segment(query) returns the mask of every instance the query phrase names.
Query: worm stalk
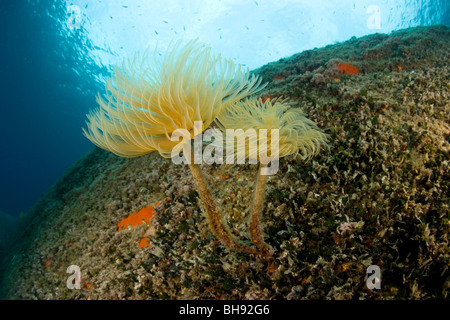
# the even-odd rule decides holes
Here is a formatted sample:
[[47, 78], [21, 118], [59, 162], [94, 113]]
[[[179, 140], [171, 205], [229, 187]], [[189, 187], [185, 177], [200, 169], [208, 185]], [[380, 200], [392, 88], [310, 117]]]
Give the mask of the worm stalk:
[[263, 237], [263, 233], [261, 223], [261, 219], [262, 211], [264, 203], [264, 193], [266, 181], [266, 175], [261, 174], [262, 169], [267, 166], [260, 163], [258, 171], [255, 191], [251, 213], [249, 226], [250, 230], [250, 237], [252, 241], [263, 254], [267, 256], [273, 256], [273, 251], [272, 247], [265, 242]]
[[227, 247], [239, 251], [250, 253], [255, 253], [259, 251], [243, 243], [234, 237], [226, 226], [213, 198], [202, 171], [198, 164], [190, 163], [189, 166], [195, 181], [197, 185], [200, 196], [205, 206], [210, 228], [214, 236], [215, 236]]

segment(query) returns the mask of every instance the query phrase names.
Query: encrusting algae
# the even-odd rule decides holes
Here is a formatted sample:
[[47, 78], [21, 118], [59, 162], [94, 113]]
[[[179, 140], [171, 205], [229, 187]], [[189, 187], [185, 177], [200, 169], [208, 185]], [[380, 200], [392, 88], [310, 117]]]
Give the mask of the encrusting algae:
[[118, 231], [121, 231], [130, 227], [132, 228], [138, 225], [145, 223], [150, 226], [150, 220], [153, 216], [155, 213], [155, 211], [151, 205], [150, 205], [146, 207], [135, 213], [130, 214], [128, 217], [123, 219], [118, 225]]
[[337, 66], [338, 70], [342, 73], [352, 75], [357, 74], [359, 73], [359, 69], [353, 65], [349, 63], [339, 63]]

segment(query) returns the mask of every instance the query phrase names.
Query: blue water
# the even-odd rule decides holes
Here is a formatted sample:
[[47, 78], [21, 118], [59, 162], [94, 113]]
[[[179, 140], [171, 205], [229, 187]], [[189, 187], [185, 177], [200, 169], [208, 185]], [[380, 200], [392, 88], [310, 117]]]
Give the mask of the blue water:
[[[176, 37], [197, 38], [212, 45], [213, 49], [252, 69], [271, 61], [308, 49], [346, 40], [353, 36], [360, 36], [377, 32], [387, 33], [399, 29], [417, 25], [450, 24], [450, 0], [426, 0], [320, 1], [244, 1], [219, 0], [203, 1], [99, 1], [39, 1], [11, 0], [0, 2], [1, 44], [0, 86], [1, 94], [0, 134], [1, 138], [0, 179], [0, 211], [16, 216], [21, 212], [26, 212], [31, 206], [61, 175], [75, 161], [94, 147], [81, 133], [88, 110], [96, 106], [95, 95], [103, 90], [103, 82], [111, 65], [139, 50], [157, 45], [162, 48]], [[375, 5], [375, 10], [371, 10], [370, 5]]]
[[2, 24], [0, 77], [1, 103], [0, 131], [2, 150], [0, 164], [0, 211], [15, 215], [27, 211], [30, 207], [61, 175], [70, 165], [82, 155], [93, 148], [92, 144], [81, 136], [81, 128], [85, 120], [85, 114], [91, 106], [95, 105], [95, 93], [101, 88], [92, 76], [106, 71], [87, 60], [84, 53], [89, 49], [81, 47], [83, 40], [82, 35], [69, 38], [59, 33], [57, 22], [48, 14], [65, 16], [65, 4], [50, 6], [54, 1], [43, 1], [39, 4], [30, 5], [25, 1], [1, 1], [0, 20]]

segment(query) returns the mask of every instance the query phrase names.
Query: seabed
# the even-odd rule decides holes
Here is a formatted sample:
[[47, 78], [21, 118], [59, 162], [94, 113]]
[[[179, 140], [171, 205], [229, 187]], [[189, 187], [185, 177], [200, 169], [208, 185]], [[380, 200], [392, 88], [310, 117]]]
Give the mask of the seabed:
[[[388, 35], [376, 34], [301, 53], [269, 64], [254, 71], [270, 84], [259, 95], [263, 98], [287, 97], [331, 137], [330, 148], [308, 162], [293, 158], [282, 158], [278, 173], [268, 178], [263, 216], [265, 239], [275, 250], [273, 262], [269, 263], [256, 254], [248, 254], [226, 249], [212, 236], [193, 180], [187, 166], [177, 165], [155, 153], [132, 159], [124, 159], [99, 149], [94, 150], [75, 163], [22, 219], [3, 259], [2, 297], [10, 299], [404, 299], [449, 298], [449, 230], [450, 80], [449, 65], [450, 29], [444, 25], [401, 30]], [[245, 235], [257, 169], [256, 165], [202, 165], [206, 178], [231, 229], [237, 235]], [[155, 211], [149, 223], [118, 231], [118, 225], [122, 220], [148, 206]], [[380, 266], [381, 290], [369, 289], [366, 284], [367, 268], [372, 265]], [[81, 290], [67, 288], [67, 268], [72, 265], [79, 266], [81, 273]]]

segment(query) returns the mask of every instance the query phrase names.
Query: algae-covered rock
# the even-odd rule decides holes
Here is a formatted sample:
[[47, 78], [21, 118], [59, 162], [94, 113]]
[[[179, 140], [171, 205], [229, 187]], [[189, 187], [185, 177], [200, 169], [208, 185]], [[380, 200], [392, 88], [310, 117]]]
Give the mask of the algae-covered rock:
[[[264, 260], [258, 255], [235, 252], [225, 248], [211, 235], [202, 205], [187, 166], [176, 165], [154, 153], [127, 160], [96, 149], [75, 164], [35, 205], [16, 234], [13, 258], [8, 262], [6, 297], [14, 299], [354, 299], [402, 299], [449, 298], [449, 262], [450, 104], [449, 67], [450, 29], [441, 25], [401, 30], [388, 35], [376, 34], [305, 52], [267, 65], [256, 70], [269, 84], [260, 95], [264, 98], [286, 97], [330, 135], [330, 149], [308, 162], [292, 158], [281, 159], [278, 174], [268, 178], [263, 216], [265, 241], [275, 249], [273, 261]], [[247, 222], [257, 169], [255, 165], [202, 165], [203, 170], [219, 207], [234, 234], [246, 236]], [[156, 212], [149, 223], [119, 231], [119, 222], [150, 204]], [[371, 289], [366, 285], [367, 267], [377, 265], [381, 272], [381, 289]], [[67, 267], [77, 265], [81, 272], [81, 290], [69, 289]]]
[[11, 235], [15, 230], [18, 220], [17, 218], [10, 215], [1, 211], [0, 212], [0, 245], [4, 245]]
[[[2, 279], [1, 275], [4, 273], [5, 265], [6, 265], [5, 258], [10, 251], [11, 243], [11, 236], [15, 231], [17, 227], [18, 223], [18, 219], [4, 212], [0, 211], [0, 288], [4, 287], [3, 286]], [[0, 297], [2, 296], [0, 289]]]

